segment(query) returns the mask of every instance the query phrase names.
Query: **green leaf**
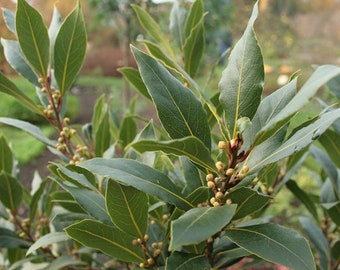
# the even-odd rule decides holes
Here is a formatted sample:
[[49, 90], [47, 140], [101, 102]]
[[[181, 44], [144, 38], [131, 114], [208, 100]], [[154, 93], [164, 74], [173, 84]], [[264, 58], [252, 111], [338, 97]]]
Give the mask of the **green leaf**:
[[110, 146], [111, 139], [110, 128], [110, 122], [109, 113], [107, 110], [104, 115], [102, 117], [99, 124], [95, 134], [95, 146], [94, 150], [96, 158], [97, 157], [102, 157], [106, 149], [107, 150]]
[[304, 217], [300, 217], [299, 220], [302, 226], [306, 232], [309, 238], [313, 244], [317, 252], [318, 256], [320, 270], [327, 270], [332, 268], [329, 264], [330, 260], [330, 248], [328, 242], [328, 241], [325, 236], [321, 229], [309, 219]]
[[133, 52], [139, 67], [141, 75], [157, 109], [158, 115], [164, 127], [173, 139], [177, 139], [189, 136], [194, 136], [201, 140], [207, 147], [210, 150], [211, 145], [210, 130], [205, 112], [201, 103], [193, 93], [174, 77], [170, 73], [167, 69], [154, 59], [133, 47]]
[[16, 71], [25, 78], [38, 87], [41, 87], [41, 85], [38, 81], [38, 79], [36, 75], [29, 64], [27, 62], [23, 54], [18, 41], [10, 40], [5, 39], [1, 38], [1, 43], [4, 49], [4, 57], [5, 55], [7, 61], [11, 66]]
[[[32, 223], [36, 216], [38, 211], [38, 207], [42, 205], [40, 204], [43, 204], [44, 194], [45, 188], [48, 182], [46, 179], [39, 184], [39, 187], [35, 188], [32, 186], [31, 192], [32, 196], [32, 198], [30, 202], [29, 203], [29, 215], [30, 223], [31, 221]], [[36, 175], [35, 173], [35, 177], [37, 177]]]
[[78, 203], [70, 193], [65, 191], [57, 191], [50, 194], [50, 195], [52, 199], [51, 202], [59, 204], [60, 206], [69, 211], [75, 213], [87, 213]]
[[96, 219], [103, 222], [108, 224], [112, 224], [111, 220], [106, 210], [105, 202], [104, 198], [101, 194], [90, 191], [82, 188], [71, 186], [65, 183], [58, 179], [53, 178], [64, 190], [68, 191], [85, 211], [90, 215]]
[[6, 141], [6, 139], [2, 136], [0, 136], [0, 172], [3, 171], [4, 171], [10, 175], [13, 173], [14, 165], [14, 157], [12, 152]]
[[140, 94], [141, 94], [145, 97], [151, 100], [151, 97], [147, 90], [147, 89], [140, 75], [139, 71], [131, 67], [126, 67], [117, 69], [124, 77], [126, 79], [138, 90]]
[[195, 137], [186, 137], [181, 139], [168, 141], [139, 140], [129, 145], [141, 153], [149, 151], [161, 151], [168, 154], [173, 154], [179, 156], [185, 156], [193, 162], [202, 166], [212, 172], [216, 172], [216, 168], [214, 162], [211, 157], [210, 152], [206, 147], [200, 140]]
[[[252, 146], [253, 147], [267, 139], [275, 133], [276, 129], [270, 133], [265, 132], [258, 134], [259, 131], [274, 117], [283, 110], [288, 103], [289, 103], [296, 93], [297, 83], [297, 79], [291, 80], [291, 82], [270, 94], [262, 100], [258, 108], [252, 121], [252, 125], [243, 133], [244, 145], [243, 144], [244, 149], [248, 149]], [[278, 129], [282, 126], [280, 125], [276, 128]]]
[[35, 242], [30, 247], [26, 253], [26, 256], [30, 254], [36, 250], [42, 247], [46, 247], [46, 246], [54, 244], [59, 242], [66, 241], [70, 238], [63, 232], [53, 232], [42, 236]]
[[130, 186], [125, 186], [118, 183], [110, 179], [107, 184], [105, 197], [106, 201], [106, 207], [109, 214], [114, 224], [119, 228], [125, 233], [129, 234], [137, 238], [143, 239], [147, 228], [148, 216], [148, 199], [146, 194]]
[[220, 101], [225, 111], [227, 127], [232, 137], [235, 138], [237, 133], [236, 126], [237, 120], [242, 117], [253, 118], [260, 103], [263, 89], [264, 74], [263, 57], [254, 32], [253, 26], [258, 14], [258, 4], [256, 3], [253, 8], [253, 12], [243, 35], [231, 52], [226, 69], [223, 71], [221, 80], [219, 86], [221, 90]]
[[230, 199], [231, 199], [232, 203], [237, 204], [237, 208], [234, 215], [233, 220], [240, 219], [254, 213], [264, 207], [268, 203], [271, 198], [271, 197], [260, 193], [252, 189], [244, 187], [235, 190], [231, 192], [224, 198], [225, 200]]
[[4, 117], [0, 117], [0, 123], [6, 124], [20, 129], [28, 133], [38, 140], [47, 145], [55, 148], [56, 142], [51, 140], [47, 138], [40, 128], [27, 122], [15, 119]]
[[[237, 246], [233, 244], [233, 246], [231, 247], [226, 248], [221, 251], [217, 252], [215, 256], [217, 259], [215, 263], [214, 264], [215, 269], [221, 269], [221, 267], [226, 266], [224, 267], [231, 265], [229, 264], [234, 264], [235, 260], [236, 259], [246, 257], [252, 255], [252, 254], [244, 249]], [[226, 239], [225, 237], [223, 240]]]
[[179, 1], [174, 1], [172, 7], [170, 14], [170, 19], [169, 28], [177, 43], [179, 47], [179, 48], [183, 48], [184, 43], [185, 39], [184, 34], [184, 26], [186, 18], [187, 12], [187, 11]]
[[185, 186], [183, 190], [183, 194], [188, 194], [194, 191], [198, 188], [202, 187], [206, 185], [205, 174], [194, 165], [187, 157], [183, 156], [180, 159], [185, 180]]
[[0, 175], [0, 193], [1, 195], [0, 200], [6, 208], [10, 209], [12, 211], [16, 211], [20, 205], [22, 201], [23, 195], [23, 189], [21, 185], [18, 180], [10, 175], [6, 172], [1, 170]]
[[314, 96], [318, 89], [334, 77], [340, 74], [340, 68], [336, 66], [328, 65], [324, 65], [318, 67], [311, 76], [301, 88], [298, 92], [285, 107], [285, 108], [280, 111], [275, 117], [271, 118], [258, 134], [258, 136], [263, 136], [262, 133], [270, 132], [272, 128], [276, 127], [277, 123], [286, 122], [286, 119], [290, 117], [299, 110]]
[[195, 1], [190, 10], [190, 12], [187, 18], [185, 26], [185, 38], [186, 38], [183, 50], [184, 54], [184, 66], [187, 73], [192, 77], [194, 77], [198, 69], [201, 59], [203, 55], [205, 46], [204, 23], [204, 8], [202, 0]]
[[193, 78], [196, 74], [204, 52], [205, 46], [205, 41], [204, 26], [203, 17], [202, 20], [201, 24], [198, 24], [193, 30], [192, 28], [191, 34], [186, 40], [184, 47], [184, 55], [185, 65], [184, 67], [187, 73]]
[[51, 63], [51, 67], [54, 67], [54, 59], [55, 41], [56, 39], [60, 28], [62, 24], [62, 20], [61, 15], [57, 9], [56, 6], [54, 6], [52, 18], [48, 31], [50, 42], [50, 53], [51, 57], [50, 61]]
[[[67, 265], [68, 266], [77, 266], [79, 267], [81, 265], [85, 266], [87, 264], [84, 262], [79, 260], [73, 259], [75, 258], [64, 256], [62, 256], [55, 259], [51, 262], [49, 263], [47, 267], [40, 269], [43, 270], [54, 270], [67, 269]], [[73, 267], [68, 267], [68, 268], [72, 268]]]
[[180, 195], [181, 194], [179, 190], [167, 176], [159, 171], [154, 169], [135, 160], [119, 158], [111, 159], [97, 158], [80, 163], [80, 166], [85, 168], [96, 174], [109, 177], [123, 184], [132, 186], [146, 193], [161, 199], [182, 209], [187, 210], [195, 206], [193, 205]]
[[0, 249], [5, 248], [27, 248], [30, 246], [29, 245], [26, 241], [21, 238], [14, 232], [8, 229], [0, 227]]
[[65, 230], [68, 235], [75, 240], [88, 247], [100, 250], [106, 254], [116, 259], [128, 262], [144, 262], [145, 260], [144, 254], [140, 246], [131, 244], [135, 238], [127, 234], [118, 229], [104, 224], [97, 221], [89, 220], [84, 220], [67, 227]]
[[204, 202], [207, 202], [209, 198], [210, 193], [210, 189], [208, 187], [204, 186], [203, 186], [201, 187], [200, 187], [195, 190], [186, 197], [186, 199], [192, 203], [192, 204], [197, 205]]
[[324, 209], [326, 209], [326, 210], [328, 214], [331, 218], [333, 222], [339, 226], [340, 226], [340, 202], [337, 202], [333, 203], [323, 203], [321, 204]]
[[295, 198], [305, 205], [308, 211], [312, 214], [316, 221], [318, 221], [319, 220], [316, 207], [312, 200], [311, 199], [305, 191], [301, 189], [295, 181], [291, 180], [289, 180], [286, 184], [287, 188], [294, 194]]
[[131, 5], [135, 12], [140, 23], [144, 29], [147, 33], [149, 35], [157, 42], [164, 47], [167, 51], [172, 57], [174, 59], [176, 58], [169, 42], [169, 38], [163, 34], [163, 33], [158, 23], [149, 15], [147, 11], [136, 5]]
[[267, 261], [286, 266], [295, 270], [312, 270], [316, 268], [310, 247], [305, 239], [295, 231], [276, 224], [271, 224], [263, 224], [244, 227], [229, 228], [225, 232], [226, 237], [239, 246], [253, 254]]
[[40, 115], [44, 115], [42, 109], [35, 104], [29, 97], [19, 90], [15, 84], [8, 79], [0, 72], [0, 92], [13, 96], [16, 99], [23, 105], [34, 112], [35, 112]]
[[[340, 197], [340, 180], [338, 170], [337, 168], [332, 162], [326, 153], [320, 149], [313, 145], [309, 148], [309, 151], [328, 176], [330, 180], [331, 185], [335, 195], [339, 201]], [[325, 202], [322, 199], [322, 195], [321, 198], [321, 202]]]
[[15, 17], [14, 13], [10, 10], [6, 8], [2, 8], [3, 12], [3, 17], [7, 27], [11, 32], [16, 33], [15, 24]]
[[333, 257], [335, 261], [339, 262], [340, 260], [340, 241], [338, 241], [340, 240], [336, 241], [332, 247], [331, 251], [332, 257]]
[[137, 127], [136, 123], [133, 118], [133, 116], [127, 116], [123, 119], [119, 132], [119, 139], [122, 143], [124, 147], [131, 142], [132, 142], [135, 137], [137, 133]]
[[149, 54], [159, 61], [165, 66], [169, 69], [174, 71], [180, 76], [184, 79], [186, 79], [185, 75], [183, 74], [184, 72], [179, 65], [166, 54], [164, 53], [158, 45], [152, 42], [145, 40], [140, 41], [144, 44]]
[[211, 269], [211, 266], [205, 255], [198, 255], [174, 251], [168, 258], [166, 262], [166, 265], [165, 270], [182, 270], [195, 269], [206, 270]]
[[236, 205], [225, 205], [218, 207], [205, 207], [195, 208], [191, 209], [177, 219], [171, 222], [171, 234], [170, 241], [169, 250], [174, 250], [184, 245], [197, 244], [204, 240], [208, 239], [211, 236], [216, 233], [228, 224], [231, 220], [234, 213], [236, 209]]
[[80, 1], [78, 1], [76, 8], [69, 14], [61, 26], [55, 41], [54, 59], [55, 75], [61, 94], [64, 95], [70, 88], [79, 72], [85, 57], [87, 40], [85, 25], [80, 5]]
[[[88, 180], [88, 178], [94, 177], [91, 174], [82, 168], [80, 168], [84, 170], [79, 172], [79, 167], [73, 165], [69, 165], [66, 167], [60, 164], [56, 163], [51, 163], [58, 168], [55, 170], [57, 171], [59, 176], [63, 179], [81, 188], [85, 188], [91, 190], [98, 191], [96, 184], [93, 179]], [[86, 172], [89, 175], [85, 175]]]
[[43, 19], [40, 13], [32, 7], [24, 0], [18, 0], [17, 4], [16, 19], [16, 30], [21, 49], [27, 60], [35, 71], [38, 76], [47, 77], [47, 70], [49, 62], [49, 57], [50, 43], [46, 26], [44, 24]]
[[255, 171], [259, 169], [268, 164], [276, 162], [282, 159], [300, 151], [320, 137], [320, 136], [334, 121], [340, 117], [340, 108], [323, 114], [314, 122], [306, 127], [299, 130], [285, 142], [280, 146], [276, 149], [272, 149], [270, 154], [260, 160], [255, 157], [253, 153], [249, 156], [253, 156], [255, 158], [249, 159], [248, 165], [251, 171]]
[[185, 22], [184, 34], [187, 39], [190, 35], [192, 30], [193, 29], [199, 24], [201, 24], [203, 16], [204, 16], [204, 5], [202, 0], [196, 0], [191, 7], [189, 13]]
[[336, 165], [338, 167], [340, 167], [340, 147], [336, 142], [340, 142], [340, 134], [339, 134], [334, 131], [330, 129], [328, 129], [320, 136], [319, 141], [325, 149], [327, 153], [331, 159]]

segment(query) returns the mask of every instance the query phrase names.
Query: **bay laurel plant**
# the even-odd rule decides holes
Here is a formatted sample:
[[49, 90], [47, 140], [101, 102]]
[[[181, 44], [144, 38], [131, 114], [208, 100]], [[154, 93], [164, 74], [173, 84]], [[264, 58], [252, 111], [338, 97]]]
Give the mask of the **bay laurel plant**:
[[[298, 121], [295, 116], [315, 96], [318, 89], [340, 74], [340, 67], [328, 65], [318, 67], [301, 88], [297, 92], [297, 76], [293, 76], [288, 84], [268, 95], [263, 95], [264, 73], [263, 57], [254, 30], [254, 24], [259, 13], [256, 2], [243, 35], [230, 52], [227, 63], [220, 79], [219, 86], [211, 97], [195, 78], [201, 75], [199, 67], [205, 55], [204, 0], [197, 0], [187, 9], [175, 1], [170, 16], [171, 33], [165, 33], [148, 13], [136, 4], [133, 8], [147, 37], [138, 47], [130, 46], [139, 69], [121, 68], [121, 72], [146, 100], [152, 101], [157, 113], [157, 121], [142, 118], [133, 111], [137, 100], [133, 100], [128, 111], [118, 123], [103, 95], [96, 103], [91, 122], [81, 127], [73, 124], [64, 115], [66, 97], [80, 70], [86, 53], [86, 31], [80, 1], [64, 20], [55, 8], [49, 28], [44, 24], [41, 14], [24, 0], [18, 0], [16, 14], [4, 8], [3, 13], [7, 26], [16, 35], [17, 40], [0, 39], [7, 62], [22, 76], [35, 85], [40, 104], [35, 103], [8, 78], [0, 72], [0, 91], [14, 97], [55, 127], [58, 135], [56, 140], [48, 139], [38, 127], [19, 119], [0, 117], [0, 122], [24, 130], [45, 144], [59, 159], [50, 164], [50, 176], [44, 180], [36, 173], [30, 191], [22, 185], [18, 176], [18, 165], [5, 139], [0, 137], [0, 225], [1, 264], [17, 269], [25, 265], [47, 269], [224, 269], [247, 257], [257, 261], [266, 261], [300, 270], [325, 269], [337, 269], [339, 262], [339, 200], [340, 196], [339, 157], [334, 152], [334, 140], [339, 137], [338, 121], [340, 110], [335, 106], [327, 107], [311, 119]], [[283, 186], [288, 187], [306, 207], [308, 217], [301, 217], [301, 223], [310, 238], [312, 245], [297, 230], [277, 224], [264, 215]], [[310, 153], [320, 162], [324, 171], [319, 206], [294, 180], [293, 175]]]

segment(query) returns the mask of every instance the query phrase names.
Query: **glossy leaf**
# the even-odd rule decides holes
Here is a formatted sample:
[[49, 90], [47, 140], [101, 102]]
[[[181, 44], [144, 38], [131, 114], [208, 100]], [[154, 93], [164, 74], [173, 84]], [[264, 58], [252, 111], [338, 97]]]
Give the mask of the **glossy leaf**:
[[27, 62], [23, 54], [19, 44], [18, 41], [10, 40], [5, 39], [1, 38], [1, 43], [4, 49], [4, 57], [5, 55], [7, 61], [11, 66], [14, 70], [15, 70], [21, 75], [32, 83], [36, 86], [41, 87], [41, 85], [38, 81], [38, 79], [35, 73]]
[[130, 185], [148, 194], [152, 195], [178, 207], [186, 210], [195, 206], [193, 205], [181, 196], [179, 190], [167, 176], [159, 171], [152, 168], [137, 161], [128, 159], [108, 159], [96, 158], [91, 160], [85, 161], [79, 165], [98, 175], [107, 176], [123, 184]]
[[17, 99], [20, 103], [32, 111], [38, 114], [43, 115], [43, 113], [42, 109], [35, 104], [28, 96], [19, 90], [15, 84], [8, 79], [0, 72], [0, 92], [10, 95]]
[[179, 218], [171, 222], [171, 233], [169, 249], [174, 250], [184, 245], [197, 244], [207, 239], [211, 236], [216, 233], [228, 224], [231, 220], [234, 213], [236, 209], [236, 205], [225, 205], [218, 207], [206, 207], [194, 208], [186, 212]]
[[189, 136], [194, 136], [201, 140], [206, 145], [209, 150], [211, 146], [210, 129], [207, 120], [206, 114], [201, 103], [193, 93], [174, 77], [170, 73], [168, 70], [153, 58], [134, 48], [133, 49], [134, 54], [139, 67], [142, 79], [143, 79], [156, 107], [159, 117], [164, 127], [173, 139], [177, 139]]
[[10, 175], [6, 172], [1, 170], [0, 175], [0, 193], [1, 195], [0, 200], [6, 208], [10, 209], [12, 211], [16, 211], [20, 205], [22, 201], [23, 197], [23, 189], [21, 185], [18, 180]]
[[80, 1], [78, 1], [76, 8], [69, 14], [61, 26], [55, 41], [54, 59], [55, 75], [61, 94], [64, 95], [70, 88], [79, 72], [85, 58], [87, 39], [83, 15], [80, 6]]
[[183, 194], [188, 194], [194, 191], [198, 188], [205, 186], [206, 184], [205, 174], [201, 171], [186, 157], [183, 156], [179, 159], [181, 160], [182, 168], [185, 180], [185, 187], [183, 191]]
[[336, 95], [336, 97], [340, 99], [340, 75], [339, 75], [335, 77], [327, 83], [328, 88]]
[[270, 154], [266, 157], [259, 161], [255, 158], [250, 160], [248, 164], [252, 171], [257, 170], [268, 164], [276, 162], [295, 153], [296, 153], [316, 140], [334, 121], [340, 117], [340, 108], [323, 114], [314, 122], [306, 127], [299, 130], [285, 142], [276, 149], [272, 149], [272, 154]]
[[56, 6], [54, 6], [52, 18], [48, 31], [50, 42], [50, 52], [51, 60], [50, 58], [51, 66], [52, 67], [54, 67], [54, 57], [55, 41], [58, 34], [60, 28], [62, 24], [62, 20], [61, 15], [57, 9]]
[[218, 260], [214, 263], [214, 267], [217, 269], [219, 269], [223, 266], [229, 266], [231, 262], [232, 263], [235, 262], [235, 259], [243, 258], [244, 257], [251, 256], [252, 254], [244, 249], [235, 245], [233, 246], [235, 247], [231, 247], [224, 249], [225, 250], [219, 252], [215, 255], [217, 259]]
[[[30, 222], [34, 222], [33, 221], [38, 212], [40, 205], [39, 203], [42, 203], [43, 201], [44, 196], [45, 188], [48, 182], [45, 180], [40, 183], [39, 186], [34, 189], [33, 190], [33, 185], [31, 191], [32, 198], [30, 202], [29, 203], [29, 218]], [[37, 175], [36, 173], [34, 176], [34, 180], [37, 176]]]
[[118, 71], [135, 87], [139, 92], [141, 94], [145, 97], [151, 100], [151, 97], [147, 90], [147, 89], [140, 75], [139, 71], [131, 67], [126, 67], [122, 68], [119, 68]]
[[16, 33], [15, 24], [15, 14], [10, 10], [6, 8], [2, 8], [3, 12], [3, 17], [7, 27], [11, 32]]
[[[313, 156], [315, 159], [321, 166], [324, 171], [328, 176], [334, 192], [335, 196], [339, 201], [340, 199], [340, 175], [337, 168], [330, 159], [325, 152], [315, 146], [312, 145], [309, 150], [309, 151]], [[322, 199], [321, 202], [323, 202]]]
[[70, 238], [63, 232], [53, 232], [42, 236], [35, 242], [30, 247], [26, 253], [27, 256], [36, 250], [42, 247], [46, 247], [46, 246], [54, 244], [60, 242], [68, 240]]
[[211, 157], [210, 152], [206, 147], [200, 140], [195, 137], [184, 137], [186, 138], [176, 140], [166, 141], [140, 140], [135, 142], [131, 144], [131, 147], [142, 153], [148, 151], [161, 151], [168, 154], [173, 154], [179, 156], [185, 156], [193, 162], [202, 166], [212, 172], [216, 171], [216, 168], [214, 162]]
[[56, 259], [53, 260], [46, 268], [42, 268], [42, 270], [58, 270], [67, 268], [69, 266], [68, 268], [74, 268], [72, 266], [75, 266], [86, 265], [86, 263], [82, 261], [74, 259], [75, 258], [65, 256], [61, 256]]
[[330, 129], [329, 129], [320, 136], [319, 141], [325, 149], [328, 155], [334, 163], [339, 169], [340, 165], [340, 148], [339, 144], [336, 143], [340, 140], [340, 134]]
[[191, 254], [182, 252], [178, 252], [176, 251], [170, 255], [167, 260], [165, 270], [180, 270], [195, 269], [206, 270], [211, 269], [211, 266], [206, 256], [202, 255]]
[[232, 203], [237, 204], [237, 208], [234, 215], [233, 220], [240, 219], [254, 213], [254, 212], [258, 211], [262, 208], [267, 204], [271, 198], [271, 197], [260, 193], [252, 189], [244, 187], [237, 189], [228, 194], [224, 199], [227, 200], [227, 199], [231, 199]]
[[317, 210], [315, 205], [309, 196], [304, 190], [300, 188], [296, 182], [292, 180], [289, 180], [286, 184], [287, 188], [295, 195], [295, 198], [301, 202], [313, 216], [317, 221], [319, 220]]
[[182, 48], [184, 44], [185, 39], [184, 34], [184, 26], [186, 18], [187, 12], [187, 11], [179, 1], [174, 1], [172, 7], [170, 14], [170, 19], [169, 28], [177, 43], [180, 48]]
[[325, 203], [321, 204], [324, 209], [326, 209], [327, 212], [330, 217], [335, 224], [337, 224], [337, 226], [340, 226], [340, 201], [333, 203]]
[[209, 188], [205, 186], [201, 186], [188, 195], [186, 198], [189, 201], [193, 204], [195, 205], [199, 205], [201, 203], [207, 202], [209, 198], [210, 194], [210, 190]]
[[340, 241], [338, 241], [340, 240], [336, 241], [332, 247], [331, 251], [332, 257], [335, 259], [333, 260], [340, 261]]
[[316, 269], [313, 256], [312, 255], [311, 250], [306, 240], [295, 231], [276, 224], [262, 224], [245, 227], [228, 228], [225, 232], [226, 237], [239, 246], [246, 250], [267, 261], [286, 266], [295, 270], [311, 270]]
[[19, 120], [5, 117], [0, 117], [0, 123], [6, 124], [20, 129], [28, 133], [43, 143], [50, 146], [55, 147], [56, 143], [56, 142], [51, 140], [47, 138], [43, 132], [36, 126], [24, 121]]
[[65, 209], [71, 212], [76, 213], [83, 213], [83, 214], [87, 213], [79, 204], [69, 192], [63, 191], [57, 191], [50, 194], [51, 198], [51, 202], [55, 203], [59, 205]]
[[124, 147], [128, 144], [133, 141], [133, 140], [137, 134], [137, 125], [132, 116], [127, 116], [123, 119], [119, 132], [119, 139], [123, 145]]
[[62, 188], [69, 192], [84, 210], [90, 215], [96, 219], [107, 224], [112, 224], [111, 220], [106, 210], [105, 202], [104, 198], [101, 194], [77, 187], [71, 186], [57, 179], [54, 179]]
[[70, 226], [65, 229], [66, 233], [72, 238], [78, 242], [88, 247], [100, 250], [106, 254], [116, 259], [128, 262], [144, 262], [145, 258], [142, 249], [137, 245], [132, 244], [134, 237], [127, 234], [118, 229], [93, 220], [84, 220]]
[[[243, 147], [247, 150], [252, 146], [253, 147], [267, 139], [271, 136], [275, 134], [274, 132], [270, 133], [262, 133], [258, 137], [257, 134], [270, 120], [283, 110], [288, 103], [289, 103], [296, 93], [297, 83], [297, 79], [291, 80], [291, 82], [270, 94], [262, 100], [252, 120], [252, 124], [249, 129], [246, 130], [243, 135], [244, 143]], [[280, 128], [280, 126], [277, 127]]]
[[44, 24], [43, 19], [40, 13], [32, 7], [24, 0], [17, 0], [16, 23], [16, 30], [21, 49], [27, 60], [35, 71], [38, 76], [47, 77], [47, 70], [49, 62], [49, 55], [50, 45], [47, 28]]
[[325, 236], [321, 229], [314, 223], [309, 219], [304, 217], [300, 217], [299, 220], [302, 226], [306, 232], [309, 238], [313, 244], [317, 252], [318, 256], [320, 270], [326, 270], [331, 269], [330, 264], [329, 266], [330, 258], [330, 248], [328, 242], [328, 241]]
[[187, 73], [192, 77], [194, 77], [198, 69], [201, 59], [203, 55], [205, 46], [204, 23], [204, 8], [202, 0], [199, 0], [194, 2], [191, 8], [186, 21], [185, 28], [185, 38], [186, 38], [183, 50], [184, 54], [184, 67]]
[[194, 77], [198, 71], [199, 65], [203, 56], [204, 51], [205, 47], [205, 41], [204, 24], [203, 19], [202, 17], [202, 21], [200, 24], [196, 25], [194, 29], [192, 29], [190, 36], [187, 38], [184, 47], [184, 57], [185, 63], [184, 67], [187, 73], [192, 77]]
[[204, 15], [204, 7], [203, 0], [196, 0], [191, 7], [185, 23], [184, 33], [186, 38], [189, 37], [192, 30], [193, 29], [198, 25], [201, 24], [202, 19]]
[[14, 157], [12, 152], [11, 149], [7, 143], [5, 138], [2, 136], [0, 136], [0, 172], [3, 171], [11, 175], [13, 171], [14, 167]]
[[148, 215], [148, 199], [146, 194], [130, 186], [125, 186], [118, 183], [110, 179], [107, 184], [105, 197], [106, 201], [106, 207], [109, 214], [114, 224], [124, 232], [137, 238], [143, 239], [146, 232], [147, 227]]
[[79, 187], [84, 188], [91, 190], [97, 191], [98, 190], [94, 179], [90, 178], [94, 176], [89, 173], [86, 175], [84, 174], [88, 172], [82, 168], [80, 168], [84, 170], [79, 172], [78, 173], [79, 170], [77, 166], [70, 165], [66, 167], [60, 164], [56, 163], [51, 163], [55, 166], [59, 176], [65, 180]]
[[149, 54], [159, 61], [165, 66], [169, 69], [174, 71], [180, 76], [184, 79], [185, 79], [185, 75], [182, 73], [184, 73], [180, 66], [172, 59], [162, 51], [160, 47], [156, 44], [152, 42], [145, 40], [142, 41], [142, 42], [145, 46]]
[[102, 157], [104, 153], [110, 146], [111, 137], [110, 130], [110, 120], [108, 111], [106, 111], [104, 115], [102, 117], [99, 124], [95, 134], [95, 146], [94, 150], [96, 158], [97, 157]]
[[334, 77], [340, 74], [340, 68], [336, 66], [328, 65], [324, 65], [318, 67], [311, 76], [305, 83], [298, 92], [285, 107], [285, 108], [280, 111], [275, 117], [271, 118], [258, 134], [258, 136], [263, 136], [262, 133], [270, 133], [272, 128], [274, 128], [277, 124], [282, 122], [286, 122], [286, 119], [290, 117], [304, 106], [314, 96], [318, 89]]
[[28, 243], [23, 239], [18, 236], [15, 232], [5, 228], [1, 227], [0, 228], [0, 248], [27, 248], [29, 247], [29, 243]]
[[160, 28], [159, 24], [142, 8], [136, 5], [131, 5], [135, 12], [140, 23], [143, 27], [147, 34], [151, 36], [155, 41], [163, 46], [172, 57], [173, 58], [175, 58], [174, 55], [173, 51], [169, 42], [169, 41], [168, 37], [164, 35]]
[[223, 72], [219, 87], [221, 91], [220, 98], [220, 102], [225, 111], [225, 114], [227, 127], [232, 137], [235, 138], [236, 134], [236, 123], [239, 118], [244, 117], [253, 118], [260, 103], [263, 89], [264, 74], [263, 57], [254, 32], [253, 26], [258, 14], [258, 4], [256, 3], [254, 7], [253, 12], [246, 29], [241, 39], [237, 42], [230, 55], [226, 69]]

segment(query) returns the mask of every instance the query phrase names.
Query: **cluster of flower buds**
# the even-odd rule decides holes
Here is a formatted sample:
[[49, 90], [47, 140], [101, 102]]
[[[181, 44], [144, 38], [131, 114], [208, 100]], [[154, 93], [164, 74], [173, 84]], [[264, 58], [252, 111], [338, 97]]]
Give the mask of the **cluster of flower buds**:
[[151, 245], [152, 250], [149, 250], [146, 243], [149, 239], [149, 236], [146, 234], [143, 238], [143, 239], [138, 238], [133, 240], [132, 243], [134, 245], [140, 245], [145, 252], [145, 253], [149, 258], [146, 259], [145, 262], [143, 262], [139, 264], [139, 268], [154, 267], [156, 266], [156, 262], [157, 258], [161, 255], [163, 246], [163, 242], [153, 242]]

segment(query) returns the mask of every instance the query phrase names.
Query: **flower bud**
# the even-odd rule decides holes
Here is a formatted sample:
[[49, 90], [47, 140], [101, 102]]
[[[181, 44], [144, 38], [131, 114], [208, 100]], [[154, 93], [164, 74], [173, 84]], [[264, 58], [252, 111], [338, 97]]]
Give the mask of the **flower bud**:
[[219, 200], [223, 199], [224, 195], [223, 193], [219, 191], [219, 192], [216, 193], [215, 196], [216, 199]]
[[226, 149], [227, 147], [227, 143], [224, 141], [219, 141], [218, 146], [219, 149]]
[[228, 205], [232, 204], [232, 200], [231, 199], [227, 199], [226, 202], [227, 206]]
[[213, 189], [215, 187], [215, 183], [213, 181], [209, 181], [207, 184], [208, 188]]
[[214, 178], [212, 173], [210, 173], [206, 175], [206, 180], [207, 182], [212, 181], [213, 181], [213, 177]]
[[236, 169], [230, 168], [226, 170], [225, 173], [226, 176], [230, 176], [234, 174], [235, 170]]

